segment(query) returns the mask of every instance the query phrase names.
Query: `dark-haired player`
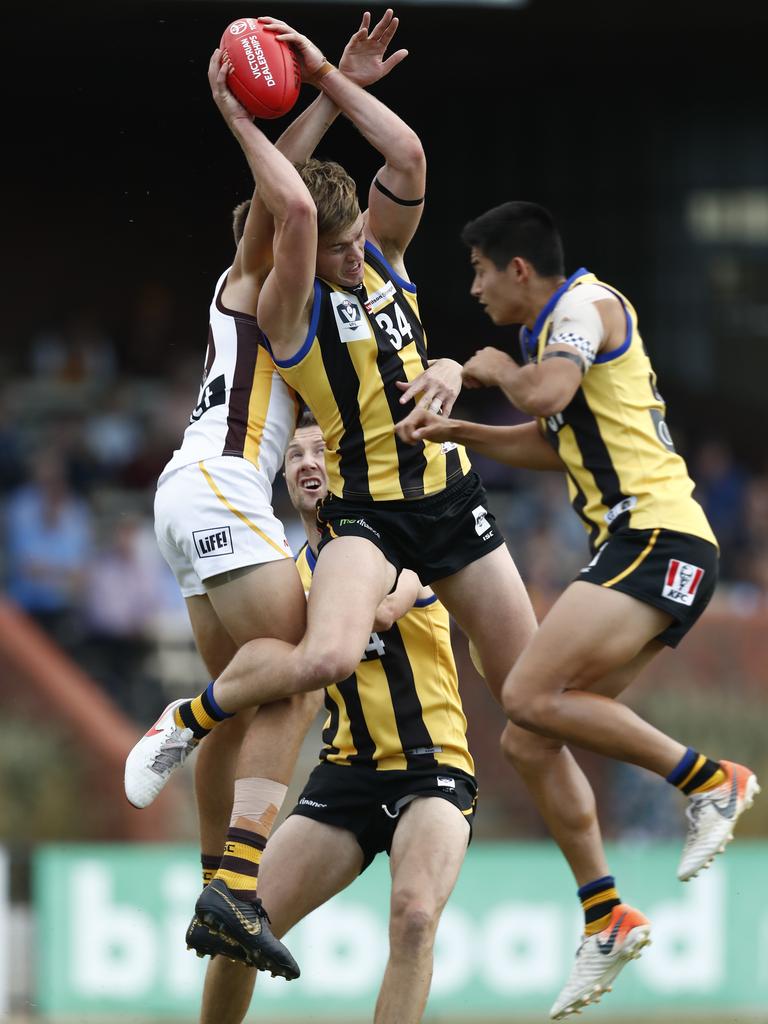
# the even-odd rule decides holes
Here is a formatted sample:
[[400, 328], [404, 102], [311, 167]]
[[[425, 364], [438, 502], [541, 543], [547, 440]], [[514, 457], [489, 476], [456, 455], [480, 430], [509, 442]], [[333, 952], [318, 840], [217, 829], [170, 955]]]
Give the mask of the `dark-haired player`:
[[582, 775], [580, 807], [570, 803], [579, 770], [563, 744], [570, 744], [641, 766], [664, 777], [688, 796], [688, 832], [677, 876], [684, 881], [696, 876], [730, 840], [736, 821], [759, 790], [754, 773], [736, 763], [713, 761], [659, 731], [615, 699], [664, 646], [675, 647], [707, 607], [717, 581], [718, 553], [715, 537], [697, 501], [684, 461], [674, 450], [655, 376], [638, 331], [637, 316], [627, 298], [583, 268], [566, 278], [560, 236], [548, 212], [531, 203], [510, 202], [489, 211], [466, 225], [462, 238], [471, 250], [474, 278], [471, 291], [495, 324], [520, 324], [524, 366], [518, 366], [506, 352], [484, 347], [463, 366], [468, 386], [498, 386], [517, 408], [535, 417], [535, 422], [514, 427], [493, 427], [448, 420], [417, 409], [399, 429], [407, 439], [458, 442], [515, 467], [565, 470], [573, 506], [588, 531], [593, 558], [554, 605], [506, 679], [501, 697], [510, 721], [528, 731], [520, 757], [530, 763], [524, 774], [552, 831], [575, 870], [586, 915], [585, 935], [571, 978], [552, 1009], [552, 1017], [563, 1017], [600, 996], [627, 958], [633, 957], [647, 940], [648, 925], [643, 916], [621, 904], [610, 874], [586, 878], [562, 825], [579, 810], [583, 816], [585, 836], [597, 830], [593, 801]]
[[[421, 587], [417, 577], [406, 569], [400, 576], [396, 591], [381, 603], [364, 654], [351, 677], [327, 689], [325, 699], [327, 713], [320, 762], [310, 776], [290, 817], [275, 831], [261, 863], [260, 889], [276, 935], [281, 935], [318, 906], [349, 885], [382, 850], [389, 854], [392, 876], [389, 957], [373, 1019], [378, 1024], [417, 1024], [422, 1018], [431, 980], [434, 939], [440, 916], [455, 883], [466, 850], [475, 808], [476, 788], [451, 646], [448, 614], [428, 588]], [[296, 560], [306, 591], [310, 591], [318, 556], [317, 501], [327, 494], [323, 436], [309, 413], [302, 420], [286, 452], [285, 475], [292, 502], [301, 515], [308, 539]], [[256, 973], [230, 961], [233, 952], [224, 945], [208, 969], [200, 1024], [239, 1024], [247, 1011]]]

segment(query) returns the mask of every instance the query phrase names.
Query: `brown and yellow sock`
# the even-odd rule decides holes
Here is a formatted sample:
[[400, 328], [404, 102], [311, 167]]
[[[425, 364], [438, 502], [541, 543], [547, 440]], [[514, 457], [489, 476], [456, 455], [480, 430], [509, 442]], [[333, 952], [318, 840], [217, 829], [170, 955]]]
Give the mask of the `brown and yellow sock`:
[[254, 900], [256, 893], [261, 857], [288, 788], [284, 784], [262, 778], [248, 778], [235, 781], [233, 808], [223, 856], [215, 877], [224, 881], [235, 896], [241, 899]]
[[577, 890], [585, 916], [585, 934], [589, 936], [596, 934], [603, 930], [609, 923], [612, 909], [621, 902], [615, 886], [615, 880], [613, 876], [604, 876], [582, 886]]
[[[267, 841], [266, 837], [248, 827], [230, 826], [225, 844], [224, 853], [215, 877], [224, 881], [235, 897], [246, 900], [253, 900], [256, 895], [259, 868], [261, 857]], [[237, 822], [252, 825], [248, 820], [240, 818]]]
[[219, 867], [222, 859], [221, 856], [217, 856], [201, 854], [201, 859], [203, 887], [207, 886], [211, 882]]
[[710, 759], [689, 747], [678, 764], [665, 779], [673, 785], [687, 795], [702, 793], [714, 788], [725, 781], [726, 775], [720, 764]]

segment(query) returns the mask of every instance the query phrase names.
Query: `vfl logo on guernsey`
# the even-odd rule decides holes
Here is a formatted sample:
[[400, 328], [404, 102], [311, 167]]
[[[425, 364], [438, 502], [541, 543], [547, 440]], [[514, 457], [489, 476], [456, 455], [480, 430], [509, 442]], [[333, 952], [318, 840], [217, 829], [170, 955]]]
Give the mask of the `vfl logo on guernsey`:
[[190, 417], [190, 423], [196, 422], [212, 407], [225, 404], [226, 394], [226, 386], [224, 374], [222, 374], [210, 383], [204, 383], [200, 393], [198, 403]]
[[674, 559], [670, 558], [662, 591], [662, 596], [681, 604], [688, 606], [692, 605], [701, 580], [704, 574], [704, 570], [697, 566]]
[[364, 314], [362, 305], [357, 297], [343, 292], [334, 292], [330, 295], [340, 340], [344, 343], [362, 340], [370, 340], [372, 336], [369, 323]]
[[193, 538], [196, 549], [200, 557], [211, 557], [221, 555], [233, 555], [233, 545], [230, 528], [226, 526], [218, 528], [203, 530], [193, 531]]

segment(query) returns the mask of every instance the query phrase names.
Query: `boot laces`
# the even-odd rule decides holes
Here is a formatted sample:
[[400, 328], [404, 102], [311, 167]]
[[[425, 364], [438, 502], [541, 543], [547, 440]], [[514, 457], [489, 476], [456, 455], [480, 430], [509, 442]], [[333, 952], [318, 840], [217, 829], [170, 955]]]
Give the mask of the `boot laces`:
[[190, 731], [186, 729], [182, 730], [177, 727], [167, 737], [158, 751], [151, 765], [151, 769], [159, 774], [165, 774], [182, 764], [195, 745], [189, 739], [184, 737], [184, 733]]

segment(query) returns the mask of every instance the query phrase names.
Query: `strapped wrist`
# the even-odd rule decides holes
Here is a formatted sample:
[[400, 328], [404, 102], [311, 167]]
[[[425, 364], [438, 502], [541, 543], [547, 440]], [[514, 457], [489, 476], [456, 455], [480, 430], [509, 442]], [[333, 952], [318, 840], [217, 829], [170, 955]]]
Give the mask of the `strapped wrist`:
[[311, 83], [319, 88], [321, 80], [332, 71], [337, 70], [336, 66], [325, 59], [321, 66], [312, 76]]

